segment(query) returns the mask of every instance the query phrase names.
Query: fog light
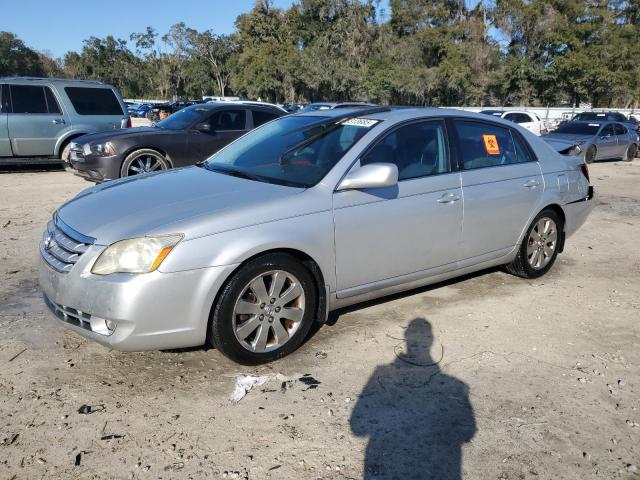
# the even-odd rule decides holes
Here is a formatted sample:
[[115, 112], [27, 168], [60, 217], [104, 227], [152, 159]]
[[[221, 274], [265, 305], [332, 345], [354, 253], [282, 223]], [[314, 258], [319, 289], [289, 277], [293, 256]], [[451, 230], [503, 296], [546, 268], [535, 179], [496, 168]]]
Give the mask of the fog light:
[[111, 320], [105, 320], [105, 324], [107, 329], [109, 332], [109, 334], [112, 334], [115, 330], [116, 326], [116, 322]]
[[92, 316], [90, 321], [91, 329], [94, 332], [99, 334], [108, 336], [113, 334], [116, 328], [117, 324], [114, 320], [107, 320], [96, 316]]

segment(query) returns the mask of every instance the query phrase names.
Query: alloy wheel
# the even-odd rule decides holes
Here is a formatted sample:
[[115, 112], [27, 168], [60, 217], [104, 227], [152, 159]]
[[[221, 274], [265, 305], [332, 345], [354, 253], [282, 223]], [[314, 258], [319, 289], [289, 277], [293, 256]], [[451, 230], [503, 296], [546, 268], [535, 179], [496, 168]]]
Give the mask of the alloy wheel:
[[539, 270], [544, 268], [552, 259], [556, 249], [558, 236], [557, 227], [555, 221], [548, 217], [543, 217], [539, 219], [531, 230], [527, 243], [527, 259], [530, 266], [535, 269]]
[[282, 270], [275, 270], [258, 275], [245, 286], [236, 302], [233, 312], [233, 330], [238, 341], [246, 349], [255, 353], [271, 352], [280, 348], [291, 339], [301, 325], [305, 309], [305, 300], [304, 291], [298, 279], [290, 273]]
[[141, 155], [133, 160], [127, 171], [128, 176], [144, 173], [149, 173], [154, 171], [163, 169], [163, 164], [161, 160], [155, 156], [151, 155]]

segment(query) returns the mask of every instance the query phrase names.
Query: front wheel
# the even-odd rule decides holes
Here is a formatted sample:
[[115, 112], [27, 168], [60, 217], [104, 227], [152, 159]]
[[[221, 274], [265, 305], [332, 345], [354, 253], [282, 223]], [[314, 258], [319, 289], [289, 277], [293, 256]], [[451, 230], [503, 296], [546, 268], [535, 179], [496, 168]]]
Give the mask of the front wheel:
[[510, 274], [525, 278], [538, 278], [549, 271], [557, 258], [559, 242], [563, 231], [563, 224], [561, 219], [555, 211], [546, 208], [536, 216], [529, 227], [519, 248], [516, 258], [505, 268]]
[[317, 298], [314, 280], [307, 268], [289, 254], [275, 253], [262, 256], [250, 261], [234, 274], [222, 290], [218, 301], [214, 307], [209, 330], [209, 340], [212, 345], [232, 360], [245, 365], [255, 365], [271, 361], [291, 353], [301, 345], [309, 331], [316, 313]]
[[595, 160], [597, 152], [596, 147], [592, 145], [588, 149], [585, 156], [585, 162], [588, 164], [593, 163]]
[[156, 171], [165, 170], [169, 168], [169, 163], [162, 154], [155, 150], [149, 149], [140, 149], [129, 154], [125, 159], [122, 165], [120, 175], [122, 177], [126, 177], [143, 173], [148, 173]]

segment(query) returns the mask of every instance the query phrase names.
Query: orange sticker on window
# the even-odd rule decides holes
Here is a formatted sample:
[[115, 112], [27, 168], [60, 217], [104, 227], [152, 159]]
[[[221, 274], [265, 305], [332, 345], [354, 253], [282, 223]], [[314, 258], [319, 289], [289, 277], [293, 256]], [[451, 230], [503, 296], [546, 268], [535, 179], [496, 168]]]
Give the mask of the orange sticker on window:
[[485, 134], [482, 135], [484, 143], [485, 149], [488, 155], [500, 155], [500, 150], [498, 142], [496, 136], [492, 135]]

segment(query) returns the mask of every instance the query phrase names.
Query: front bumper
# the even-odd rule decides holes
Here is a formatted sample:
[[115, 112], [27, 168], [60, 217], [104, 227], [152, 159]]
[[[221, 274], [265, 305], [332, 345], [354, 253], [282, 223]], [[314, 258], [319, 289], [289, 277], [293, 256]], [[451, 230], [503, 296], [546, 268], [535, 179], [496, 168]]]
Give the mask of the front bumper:
[[[140, 275], [116, 274], [103, 276], [90, 274], [90, 268], [104, 247], [93, 244], [67, 274], [52, 269], [41, 257], [39, 269], [40, 284], [47, 304], [56, 318], [73, 331], [111, 348], [124, 351], [135, 351], [180, 348], [203, 345], [206, 341], [206, 335], [210, 310], [217, 292], [236, 265], [214, 267], [170, 273], [154, 272]], [[104, 319], [115, 322], [115, 329], [110, 336], [104, 326]]]
[[121, 177], [120, 176], [120, 169], [123, 160], [121, 155], [107, 156], [98, 156], [91, 154], [87, 155], [80, 151], [73, 149], [70, 151], [69, 164], [75, 170], [75, 174], [90, 181], [101, 182]]

